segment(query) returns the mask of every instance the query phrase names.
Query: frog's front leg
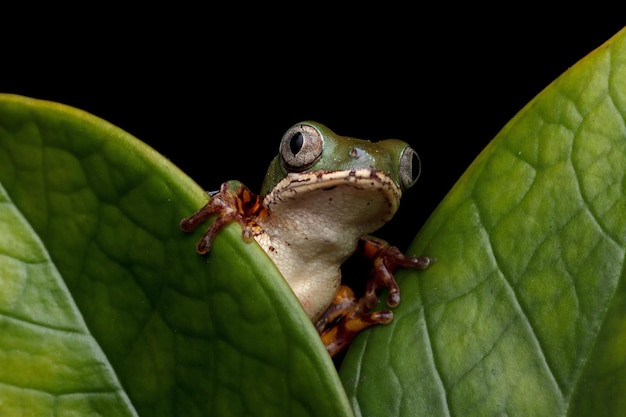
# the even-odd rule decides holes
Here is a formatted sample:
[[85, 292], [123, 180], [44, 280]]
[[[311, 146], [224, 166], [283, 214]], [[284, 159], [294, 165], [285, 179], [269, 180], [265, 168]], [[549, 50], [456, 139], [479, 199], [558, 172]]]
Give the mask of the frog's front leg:
[[196, 249], [198, 253], [203, 254], [209, 252], [213, 240], [219, 231], [228, 223], [236, 220], [243, 228], [242, 237], [247, 242], [251, 241], [260, 228], [255, 220], [266, 213], [259, 196], [251, 192], [248, 188], [238, 181], [223, 182], [218, 192], [209, 193], [210, 199], [208, 203], [195, 213], [188, 217], [181, 220], [180, 226], [183, 231], [191, 232], [200, 224], [213, 215], [217, 215], [216, 219], [209, 227], [197, 244]]
[[341, 286], [331, 305], [317, 322], [316, 327], [329, 353], [333, 356], [351, 343], [358, 333], [372, 325], [390, 323], [393, 319], [393, 313], [387, 310], [377, 311], [370, 311], [378, 302], [377, 292], [383, 288], [387, 288], [389, 292], [386, 303], [391, 307], [396, 307], [400, 301], [399, 287], [393, 275], [395, 268], [399, 266], [421, 269], [427, 268], [432, 262], [431, 258], [424, 256], [406, 256], [397, 247], [389, 245], [386, 241], [370, 236], [364, 236], [359, 241], [358, 250], [371, 260], [373, 265], [365, 294], [358, 301], [351, 289], [344, 285]]
[[426, 256], [408, 256], [403, 254], [397, 247], [389, 245], [385, 240], [370, 236], [364, 236], [359, 240], [358, 247], [358, 251], [372, 261], [371, 279], [368, 282], [366, 291], [364, 296], [366, 304], [369, 308], [374, 307], [378, 300], [377, 294], [380, 289], [384, 288], [388, 288], [387, 305], [394, 308], [400, 304], [400, 293], [398, 285], [393, 275], [393, 273], [398, 266], [425, 270], [434, 260]]

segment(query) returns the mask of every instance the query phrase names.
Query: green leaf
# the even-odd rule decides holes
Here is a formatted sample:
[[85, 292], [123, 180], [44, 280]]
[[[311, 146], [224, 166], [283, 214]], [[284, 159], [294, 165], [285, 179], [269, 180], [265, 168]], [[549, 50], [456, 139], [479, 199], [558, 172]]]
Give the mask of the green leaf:
[[0, 95], [0, 416], [42, 416], [185, 416], [232, 415], [346, 416], [353, 415], [336, 372], [313, 327], [281, 276], [258, 245], [242, 243], [240, 227], [232, 224], [219, 235], [209, 256], [195, 254], [195, 242], [203, 231], [188, 235], [180, 231], [178, 221], [206, 203], [206, 194], [171, 163], [138, 140], [106, 122], [84, 112], [58, 104], [9, 95]]
[[357, 415], [376, 416], [619, 416], [626, 411], [626, 281], [623, 270], [626, 245], [626, 32], [624, 29], [553, 82], [510, 121], [468, 169], [422, 229], [409, 252], [434, 256], [438, 262], [425, 272], [398, 272], [403, 299], [392, 324], [373, 329], [357, 339], [343, 364], [341, 376]]

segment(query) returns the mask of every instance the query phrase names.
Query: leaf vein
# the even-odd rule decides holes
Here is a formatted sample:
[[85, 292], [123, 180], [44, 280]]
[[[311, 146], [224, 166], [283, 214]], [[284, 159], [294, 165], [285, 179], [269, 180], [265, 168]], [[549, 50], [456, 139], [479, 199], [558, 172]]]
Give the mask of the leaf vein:
[[529, 335], [531, 336], [540, 360], [555, 387], [563, 400], [564, 396], [563, 387], [559, 384], [554, 371], [551, 367], [537, 333], [533, 326], [529, 317], [521, 303], [520, 298], [512, 282], [510, 282], [505, 273], [500, 261], [493, 248], [491, 237], [484, 226], [485, 224], [482, 218], [482, 213], [479, 205], [475, 204], [478, 215], [479, 221], [485, 231], [486, 238], [489, 244], [485, 245], [489, 255], [498, 272], [497, 276], [501, 277], [503, 283], [510, 296], [512, 302], [515, 309], [519, 315], [522, 322], [525, 326]]
[[[445, 416], [451, 416], [448, 391], [442, 379], [441, 372], [438, 367], [434, 348], [432, 342], [432, 338], [428, 323], [428, 319], [426, 309], [422, 309], [424, 318], [422, 321], [424, 329], [425, 338], [425, 344], [428, 356], [432, 365], [433, 372], [441, 392], [442, 392], [442, 402], [445, 407]], [[422, 293], [420, 290], [418, 297], [422, 298]], [[420, 305], [424, 305], [424, 300], [422, 299], [420, 303]]]

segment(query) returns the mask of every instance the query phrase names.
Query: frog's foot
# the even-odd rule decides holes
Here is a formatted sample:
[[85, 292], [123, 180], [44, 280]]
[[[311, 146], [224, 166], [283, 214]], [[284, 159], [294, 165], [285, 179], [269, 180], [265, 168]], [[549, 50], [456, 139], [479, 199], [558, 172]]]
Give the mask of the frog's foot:
[[364, 297], [357, 301], [353, 292], [349, 287], [342, 285], [339, 289], [332, 304], [317, 322], [316, 327], [327, 350], [332, 357], [349, 345], [359, 332], [373, 325], [380, 324], [387, 324], [393, 320], [393, 314], [389, 311], [378, 311], [370, 312], [367, 306]]
[[331, 305], [317, 322], [316, 327], [329, 353], [333, 356], [349, 345], [359, 332], [373, 325], [390, 323], [393, 319], [393, 313], [387, 310], [375, 311], [370, 311], [378, 302], [377, 292], [386, 287], [389, 292], [386, 303], [391, 307], [396, 307], [400, 301], [399, 287], [393, 275], [394, 270], [399, 266], [420, 269], [426, 269], [434, 260], [425, 256], [406, 256], [397, 247], [389, 245], [386, 241], [370, 236], [360, 238], [358, 250], [371, 260], [373, 264], [371, 278], [368, 282], [365, 294], [358, 301], [351, 289], [344, 285], [340, 287]]
[[366, 292], [363, 298], [365, 303], [368, 308], [372, 308], [378, 303], [377, 292], [384, 287], [388, 289], [387, 305], [391, 307], [396, 307], [400, 302], [400, 294], [398, 285], [393, 275], [394, 270], [398, 266], [420, 269], [426, 269], [434, 260], [426, 256], [405, 256], [397, 247], [389, 245], [386, 241], [372, 236], [365, 236], [360, 239], [359, 244], [359, 251], [371, 260], [373, 265], [371, 278], [368, 282]]
[[210, 193], [210, 201], [194, 214], [181, 220], [180, 226], [183, 231], [191, 232], [200, 224], [213, 215], [217, 215], [216, 219], [209, 227], [197, 244], [196, 249], [198, 253], [203, 254], [209, 252], [213, 240], [219, 231], [227, 224], [234, 221], [238, 222], [243, 228], [242, 237], [247, 243], [251, 241], [260, 228], [254, 219], [265, 213], [259, 196], [253, 193], [246, 187], [238, 181], [230, 181], [222, 184], [218, 192]]

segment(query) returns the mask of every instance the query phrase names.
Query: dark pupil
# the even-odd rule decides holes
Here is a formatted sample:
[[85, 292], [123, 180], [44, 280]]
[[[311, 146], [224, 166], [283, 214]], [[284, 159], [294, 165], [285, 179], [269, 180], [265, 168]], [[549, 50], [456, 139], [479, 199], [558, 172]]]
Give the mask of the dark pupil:
[[290, 141], [290, 149], [292, 153], [292, 154], [296, 155], [302, 148], [304, 140], [302, 133], [297, 133], [292, 136], [292, 137]]

